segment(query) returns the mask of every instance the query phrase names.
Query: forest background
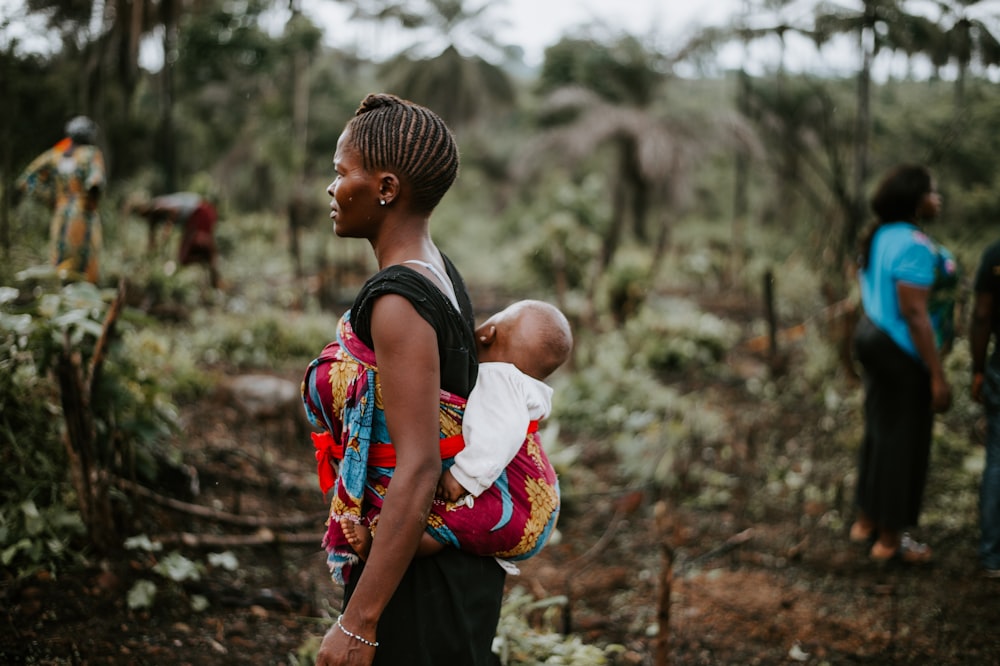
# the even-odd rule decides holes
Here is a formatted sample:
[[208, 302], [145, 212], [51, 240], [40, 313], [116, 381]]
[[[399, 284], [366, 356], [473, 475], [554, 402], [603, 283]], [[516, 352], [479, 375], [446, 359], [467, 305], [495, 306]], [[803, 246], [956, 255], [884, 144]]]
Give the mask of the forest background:
[[[481, 315], [523, 296], [555, 301], [571, 318], [577, 337], [573, 362], [554, 379], [558, 401], [546, 435], [567, 495], [565, 530], [585, 497], [637, 497], [652, 527], [649, 546], [672, 562], [695, 549], [662, 522], [663, 510], [740, 518], [739, 525], [798, 520], [835, 542], [849, 518], [853, 452], [860, 432], [860, 387], [846, 347], [858, 301], [852, 273], [856, 240], [869, 220], [866, 200], [878, 175], [899, 161], [926, 163], [938, 178], [945, 211], [929, 232], [956, 254], [964, 273], [958, 340], [947, 361], [957, 403], [938, 423], [935, 438], [944, 470], [925, 523], [973, 557], [982, 415], [966, 396], [969, 358], [964, 332], [971, 275], [1000, 218], [999, 13], [976, 1], [750, 2], [726, 26], [704, 29], [668, 49], [651, 39], [598, 26], [580, 27], [547, 48], [539, 68], [527, 67], [519, 50], [491, 39], [491, 3], [454, 0], [351, 2], [354, 23], [433, 33], [443, 47], [429, 55], [419, 45], [375, 62], [353, 49], [331, 48], [297, 1], [30, 0], [0, 27], [41, 17], [59, 47], [35, 54], [7, 35], [0, 47], [0, 242], [4, 255], [0, 271], [0, 556], [8, 617], [16, 617], [25, 588], [119, 561], [132, 567], [123, 614], [155, 613], [166, 586], [198, 607], [205, 598], [179, 583], [205, 569], [204, 546], [156, 551], [157, 510], [136, 498], [173, 499], [182, 513], [204, 502], [191, 492], [193, 412], [237, 376], [269, 374], [296, 382], [373, 265], [368, 248], [332, 237], [325, 193], [337, 136], [367, 91], [390, 91], [438, 110], [454, 130], [462, 152], [462, 175], [433, 218], [432, 230], [440, 246], [462, 268]], [[12, 182], [30, 159], [62, 138], [66, 120], [81, 112], [98, 121], [110, 184], [101, 206], [105, 239], [101, 283], [93, 288], [46, 268], [48, 210], [42, 201], [11, 205]], [[197, 191], [219, 202], [223, 290], [210, 290], [198, 270], [177, 268], [170, 248], [152, 239], [130, 204], [176, 189]], [[655, 606], [632, 625], [591, 635], [599, 656], [580, 644], [574, 663], [652, 663], [684, 652], [669, 641]], [[850, 36], [859, 67], [849, 78], [794, 71], [782, 46], [792, 33], [820, 50], [834, 38]], [[720, 69], [714, 59], [721, 48], [776, 44], [776, 60], [758, 73]], [[310, 463], [311, 449], [297, 429], [277, 454]], [[139, 65], [142, 40], [156, 42], [165, 56], [157, 72]], [[913, 64], [882, 79], [871, 74], [886, 59]], [[534, 651], [520, 662], [508, 652], [505, 663], [541, 663], [550, 657]], [[554, 631], [548, 644], [530, 650], [568, 649]], [[279, 416], [300, 425], [294, 403]], [[274, 30], [274, 9], [288, 17], [282, 30]], [[914, 643], [915, 664], [931, 648]]]

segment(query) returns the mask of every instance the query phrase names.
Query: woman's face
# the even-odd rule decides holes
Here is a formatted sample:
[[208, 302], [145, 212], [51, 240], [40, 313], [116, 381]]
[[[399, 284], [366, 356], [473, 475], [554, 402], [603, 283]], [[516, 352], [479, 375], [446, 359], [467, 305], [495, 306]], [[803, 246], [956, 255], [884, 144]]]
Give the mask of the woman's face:
[[936, 184], [932, 182], [930, 191], [925, 194], [918, 207], [917, 214], [918, 218], [927, 219], [933, 219], [940, 213], [941, 207], [941, 198], [936, 188]]
[[371, 230], [371, 223], [378, 215], [380, 206], [378, 200], [377, 179], [363, 167], [361, 156], [349, 138], [349, 130], [345, 130], [339, 138], [333, 162], [336, 173], [335, 180], [327, 187], [327, 192], [331, 197], [330, 216], [334, 223], [334, 230], [337, 235], [343, 237], [363, 237]]

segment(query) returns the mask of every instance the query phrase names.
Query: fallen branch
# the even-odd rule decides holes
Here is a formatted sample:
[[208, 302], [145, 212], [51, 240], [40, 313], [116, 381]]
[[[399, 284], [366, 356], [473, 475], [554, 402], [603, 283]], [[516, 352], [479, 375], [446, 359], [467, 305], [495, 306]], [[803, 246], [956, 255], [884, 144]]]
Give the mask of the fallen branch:
[[165, 545], [180, 544], [190, 547], [199, 547], [222, 548], [262, 546], [276, 544], [313, 544], [319, 549], [322, 537], [319, 532], [299, 533], [287, 533], [275, 532], [267, 528], [259, 530], [253, 534], [241, 535], [227, 534], [223, 535], [209, 534], [199, 534], [186, 532], [150, 537], [151, 541], [161, 543]]
[[809, 317], [805, 321], [781, 330], [776, 330], [771, 334], [758, 335], [743, 342], [743, 346], [748, 350], [755, 353], [760, 353], [768, 350], [776, 342], [787, 344], [801, 340], [807, 334], [807, 327], [815, 322], [829, 323], [833, 321], [838, 321], [856, 310], [857, 304], [854, 300], [847, 298], [827, 306], [814, 315]]
[[[585, 552], [564, 565], [565, 575], [563, 581], [563, 586], [566, 591], [567, 602], [563, 608], [563, 635], [570, 635], [572, 626], [572, 589], [574, 580], [580, 579], [581, 574], [597, 561], [596, 556], [606, 551], [607, 546], [611, 543], [627, 516], [634, 512], [638, 505], [636, 502], [626, 502], [620, 501], [615, 503], [615, 511], [609, 522], [608, 526], [600, 538]], [[643, 495], [634, 491], [629, 495], [622, 496], [636, 498], [640, 503]]]
[[249, 527], [262, 528], [290, 527], [309, 524], [321, 524], [325, 522], [328, 516], [327, 512], [304, 515], [286, 516], [282, 517], [239, 515], [214, 509], [200, 505], [185, 502], [161, 495], [143, 486], [123, 478], [116, 478], [115, 483], [123, 490], [150, 500], [158, 504], [179, 512], [218, 522]]
[[604, 551], [613, 539], [626, 518], [637, 510], [646, 495], [641, 489], [623, 493], [618, 491], [619, 499], [614, 503], [615, 511], [604, 533], [588, 550], [565, 565], [567, 571], [572, 572], [568, 576], [577, 576], [594, 562], [595, 556]]
[[685, 568], [713, 559], [734, 550], [751, 540], [753, 535], [753, 528], [748, 528], [738, 533], [731, 536], [722, 544], [685, 563]]

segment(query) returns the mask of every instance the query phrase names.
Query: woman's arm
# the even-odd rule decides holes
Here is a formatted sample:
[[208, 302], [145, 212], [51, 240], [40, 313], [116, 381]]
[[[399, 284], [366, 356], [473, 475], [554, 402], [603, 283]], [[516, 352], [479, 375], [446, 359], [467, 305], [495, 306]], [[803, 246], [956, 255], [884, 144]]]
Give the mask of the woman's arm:
[[929, 288], [900, 283], [897, 286], [897, 294], [902, 315], [906, 322], [918, 354], [929, 370], [931, 377], [931, 407], [936, 412], [944, 412], [951, 406], [951, 389], [944, 374], [940, 356], [937, 350], [933, 330], [928, 312]]
[[[374, 642], [379, 619], [415, 554], [418, 542], [424, 530], [440, 472], [439, 432], [440, 369], [436, 333], [403, 296], [391, 294], [379, 298], [373, 307], [371, 329], [378, 365], [383, 407], [397, 462], [380, 514], [376, 537], [360, 578], [341, 619], [347, 631]], [[325, 635], [317, 660], [318, 666], [370, 664], [376, 649], [334, 627]]]

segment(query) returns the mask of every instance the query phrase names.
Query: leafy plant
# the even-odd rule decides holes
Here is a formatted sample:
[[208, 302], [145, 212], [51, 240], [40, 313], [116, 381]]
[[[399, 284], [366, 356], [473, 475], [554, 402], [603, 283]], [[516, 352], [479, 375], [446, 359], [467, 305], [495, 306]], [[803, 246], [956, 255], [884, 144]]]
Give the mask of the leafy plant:
[[566, 597], [554, 597], [536, 600], [521, 587], [514, 587], [505, 598], [492, 650], [498, 656], [502, 666], [529, 665], [548, 665], [599, 666], [614, 663], [613, 656], [625, 651], [621, 645], [610, 645], [606, 647], [585, 644], [579, 636], [562, 634], [555, 627], [561, 616], [562, 608], [567, 602]]
[[5, 503], [0, 509], [0, 563], [6, 568], [14, 568], [19, 576], [25, 576], [43, 569], [51, 571], [63, 564], [70, 564], [79, 560], [80, 555], [74, 548], [75, 539], [85, 533], [85, 527], [79, 513], [57, 503], [40, 509], [33, 499], [26, 499], [18, 505]]
[[710, 313], [702, 312], [691, 302], [679, 299], [661, 299], [643, 309], [639, 317], [629, 322], [625, 333], [638, 353], [639, 359], [656, 371], [686, 370], [694, 368], [709, 368], [723, 359], [728, 349], [735, 343], [739, 331], [733, 325]]
[[[150, 372], [149, 348], [131, 357], [128, 352], [137, 349], [124, 346], [108, 335], [104, 347], [96, 342], [107, 334], [104, 324], [114, 293], [84, 282], [64, 284], [51, 268], [39, 268], [19, 273], [17, 286], [0, 289], [0, 368], [0, 396], [6, 408], [0, 413], [3, 462], [14, 480], [0, 489], [0, 510], [5, 520], [0, 542], [7, 563], [23, 571], [54, 566], [74, 551], [82, 520], [94, 545], [95, 529], [116, 533], [109, 505], [101, 510], [98, 505], [109, 501], [106, 489], [115, 475], [130, 476], [137, 470], [136, 461], [166, 440], [176, 425], [176, 414], [160, 376]], [[73, 437], [85, 439], [87, 450], [68, 459], [65, 448], [80, 444]], [[87, 474], [75, 468], [81, 455], [87, 457]], [[155, 462], [143, 468], [155, 477]], [[65, 418], [78, 419], [64, 429]]]

